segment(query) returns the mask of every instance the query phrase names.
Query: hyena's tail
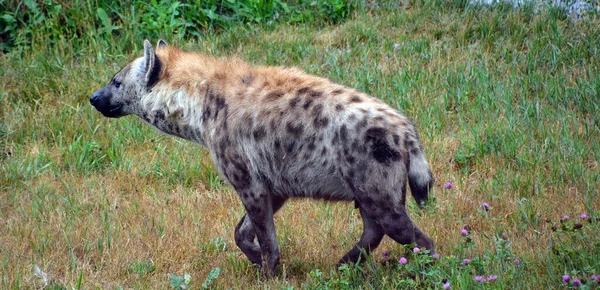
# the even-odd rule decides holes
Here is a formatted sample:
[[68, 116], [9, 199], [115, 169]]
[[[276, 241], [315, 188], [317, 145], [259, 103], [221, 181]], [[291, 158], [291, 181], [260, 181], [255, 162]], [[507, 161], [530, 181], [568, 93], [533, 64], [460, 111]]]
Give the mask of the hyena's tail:
[[410, 159], [408, 171], [408, 180], [412, 195], [419, 207], [422, 208], [428, 199], [428, 194], [433, 185], [434, 180], [427, 161], [426, 160], [420, 145], [419, 139], [415, 133], [414, 139], [410, 137], [406, 140], [407, 148], [409, 152], [409, 157]]

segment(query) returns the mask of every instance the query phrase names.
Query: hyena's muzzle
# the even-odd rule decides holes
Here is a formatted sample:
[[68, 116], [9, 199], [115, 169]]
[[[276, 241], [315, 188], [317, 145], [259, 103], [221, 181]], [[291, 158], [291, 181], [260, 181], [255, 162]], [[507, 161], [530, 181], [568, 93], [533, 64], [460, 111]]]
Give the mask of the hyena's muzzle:
[[106, 117], [117, 118], [126, 115], [123, 111], [123, 105], [114, 102], [113, 98], [113, 94], [110, 85], [100, 89], [92, 94], [90, 98], [90, 103], [100, 112]]

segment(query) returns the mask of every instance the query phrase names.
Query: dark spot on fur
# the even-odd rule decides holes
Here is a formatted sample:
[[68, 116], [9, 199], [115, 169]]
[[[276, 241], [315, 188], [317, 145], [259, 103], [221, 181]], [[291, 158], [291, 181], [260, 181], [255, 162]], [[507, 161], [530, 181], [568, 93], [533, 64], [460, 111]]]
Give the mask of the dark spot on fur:
[[400, 152], [390, 147], [387, 141], [387, 130], [383, 128], [379, 127], [376, 127], [366, 130], [365, 137], [365, 143], [370, 143], [373, 157], [377, 162], [388, 165], [392, 162], [400, 160], [401, 156]]
[[266, 136], [266, 132], [264, 128], [262, 127], [258, 127], [255, 131], [254, 129], [253, 135], [255, 140], [258, 141], [265, 137]]
[[347, 174], [349, 178], [353, 179], [355, 177], [355, 173], [353, 169], [349, 169]]
[[311, 152], [310, 151], [306, 151], [304, 155], [303, 154], [303, 159], [306, 160], [310, 160], [312, 156]]
[[291, 134], [296, 137], [298, 137], [302, 135], [303, 131], [303, 126], [302, 124], [298, 124], [294, 125], [292, 122], [288, 122], [286, 125], [287, 132]]
[[222, 125], [222, 129], [225, 135], [226, 134], [227, 134], [228, 125], [227, 120], [228, 122], [228, 107], [227, 105], [223, 111]]
[[301, 95], [306, 94], [309, 90], [310, 92], [310, 88], [308, 87], [304, 87], [302, 88], [297, 91], [297, 95]]
[[364, 119], [357, 123], [356, 128], [357, 131], [359, 131], [366, 127], [368, 123], [365, 117]]
[[347, 129], [345, 125], [342, 125], [340, 129], [340, 137], [342, 142], [347, 142], [348, 136], [348, 134]]
[[183, 134], [181, 133], [189, 132], [189, 137], [194, 138], [194, 129], [190, 128], [192, 127], [188, 125], [184, 125], [183, 131], [182, 128], [180, 126], [174, 125], [173, 127], [173, 131], [176, 135], [180, 136]]
[[291, 108], [295, 108], [298, 103], [299, 103], [301, 99], [300, 97], [296, 97], [291, 100], [290, 100], [289, 104]]
[[337, 169], [334, 164], [332, 164], [329, 169], [329, 173], [331, 174], [335, 174], [337, 170]]
[[341, 89], [337, 89], [331, 92], [331, 94], [335, 96], [338, 95], [342, 94], [343, 92], [343, 90]]
[[314, 122], [314, 127], [317, 128], [322, 128], [327, 126], [329, 121], [328, 118], [319, 118], [315, 117]]
[[346, 158], [348, 163], [353, 164], [355, 161], [355, 157], [351, 155], [347, 155]]
[[230, 161], [232, 166], [225, 170], [224, 171], [231, 177], [230, 181], [233, 186], [238, 192], [246, 189], [250, 187], [252, 182], [252, 178], [245, 164], [240, 155], [235, 154]]
[[351, 178], [347, 177], [346, 176], [345, 180], [348, 186], [351, 190], [351, 191], [355, 192], [357, 189], [353, 182]]
[[421, 152], [419, 148], [417, 147], [414, 147], [410, 148], [410, 154], [413, 155], [419, 155]]
[[309, 96], [313, 98], [317, 98], [321, 97], [323, 93], [320, 91], [311, 91], [309, 95]]
[[202, 121], [205, 122], [211, 117], [211, 107], [209, 106], [207, 106], [203, 112], [202, 117]]
[[338, 150], [336, 153], [336, 160], [339, 164], [342, 160], [342, 152]]
[[362, 100], [359, 96], [355, 95], [354, 95], [350, 98], [350, 102], [354, 103], [358, 103], [363, 101]]
[[251, 85], [254, 81], [255, 80], [255, 76], [251, 74], [245, 74], [241, 79], [241, 83], [247, 86]]
[[311, 151], [311, 152], [316, 148], [315, 141], [316, 141], [314, 136], [311, 136], [308, 140], [308, 142], [307, 149]]
[[[367, 175], [370, 175], [372, 171], [370, 169], [366, 171], [360, 171], [359, 174], [359, 182], [363, 184], [367, 182]], [[379, 191], [376, 187], [374, 193], [378, 194]]]
[[274, 147], [277, 151], [278, 150], [281, 148], [281, 142], [279, 140], [275, 140], [274, 143]]
[[335, 106], [335, 110], [339, 112], [344, 110], [344, 106], [340, 104], [338, 104]]
[[386, 119], [382, 116], [378, 116], [373, 119], [376, 121], [383, 121]]
[[324, 146], [321, 152], [321, 156], [325, 156], [327, 153], [327, 148], [325, 147]]
[[339, 133], [338, 131], [334, 131], [334, 135], [332, 139], [332, 145], [336, 145], [338, 144], [340, 140]]
[[277, 128], [279, 123], [278, 122], [275, 118], [272, 118], [270, 121], [270, 126], [271, 130], [275, 131]]
[[[220, 112], [225, 109], [226, 110], [228, 106], [223, 98], [217, 95], [216, 94], [214, 99], [215, 107], [214, 114], [212, 117], [212, 121], [216, 121], [218, 117]], [[227, 117], [226, 115], [225, 118]]]
[[322, 128], [327, 126], [329, 121], [329, 119], [325, 117], [322, 117], [323, 105], [321, 104], [317, 104], [319, 105], [315, 105], [312, 111], [313, 117], [314, 115], [314, 119], [313, 123], [315, 128]]
[[371, 128], [366, 131], [367, 141], [375, 139], [385, 139], [385, 138], [387, 134], [387, 130], [385, 128], [377, 127], [373, 127], [375, 128]]
[[400, 136], [396, 134], [394, 134], [393, 137], [394, 144], [397, 146], [399, 146], [400, 138]]
[[214, 74], [214, 79], [218, 80], [222, 80], [226, 78], [226, 74], [219, 72]]
[[293, 140], [291, 141], [287, 144], [286, 151], [288, 153], [292, 153], [294, 150], [296, 146], [296, 141]]
[[156, 111], [154, 118], [154, 124], [156, 124], [165, 120], [165, 117], [164, 112], [160, 111]]
[[323, 105], [321, 104], [319, 104], [315, 106], [312, 111], [313, 116], [318, 117], [322, 114], [323, 109]]
[[266, 101], [274, 101], [282, 97], [283, 95], [283, 93], [279, 92], [270, 92], [265, 98]]
[[312, 100], [308, 100], [304, 103], [303, 108], [306, 110], [308, 110], [310, 107], [313, 101]]

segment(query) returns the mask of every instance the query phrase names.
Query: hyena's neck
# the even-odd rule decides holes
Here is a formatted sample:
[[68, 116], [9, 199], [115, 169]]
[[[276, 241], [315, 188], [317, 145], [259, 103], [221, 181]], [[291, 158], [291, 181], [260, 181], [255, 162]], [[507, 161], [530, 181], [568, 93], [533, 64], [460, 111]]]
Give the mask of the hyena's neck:
[[141, 110], [140, 117], [163, 132], [175, 136], [204, 145], [204, 141], [202, 137], [202, 102], [206, 94], [206, 90], [204, 82], [198, 82], [175, 88], [169, 85], [165, 85], [157, 84], [152, 91], [144, 96], [141, 101]]

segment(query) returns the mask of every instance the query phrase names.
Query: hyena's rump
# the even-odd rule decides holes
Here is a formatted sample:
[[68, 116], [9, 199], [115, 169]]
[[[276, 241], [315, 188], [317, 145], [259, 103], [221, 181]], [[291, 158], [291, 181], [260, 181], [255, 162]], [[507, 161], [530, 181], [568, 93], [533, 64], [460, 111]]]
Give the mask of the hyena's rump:
[[354, 201], [359, 209], [364, 223], [363, 233], [358, 244], [341, 259], [341, 263], [360, 261], [361, 255], [377, 247], [385, 234], [402, 244], [415, 243], [434, 252], [434, 242], [413, 224], [405, 209], [407, 180], [414, 198], [420, 206], [425, 202], [433, 180], [416, 131], [409, 119], [383, 102], [357, 90], [294, 69], [275, 67], [254, 67], [238, 59], [222, 60], [200, 54], [185, 52], [169, 46], [162, 39], [155, 50], [148, 42], [144, 41], [144, 56], [132, 61], [116, 74], [108, 85], [93, 94], [90, 101], [104, 116], [117, 118], [133, 113], [165, 133], [199, 143], [207, 147], [221, 175], [238, 193], [247, 211], [235, 229], [235, 242], [251, 261], [272, 274], [280, 258], [273, 217], [289, 198], [300, 197]]

